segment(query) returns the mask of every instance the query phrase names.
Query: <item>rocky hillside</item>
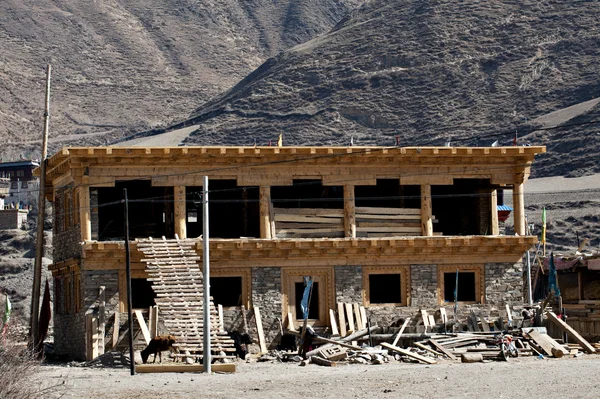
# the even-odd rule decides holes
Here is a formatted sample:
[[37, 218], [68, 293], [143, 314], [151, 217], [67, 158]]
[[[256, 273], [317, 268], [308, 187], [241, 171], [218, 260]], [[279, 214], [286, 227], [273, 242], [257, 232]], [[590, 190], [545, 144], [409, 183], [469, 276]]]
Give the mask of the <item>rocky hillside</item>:
[[232, 86], [267, 59], [294, 45], [301, 43], [329, 30], [362, 0], [145, 0], [104, 0], [100, 1], [52, 0], [2, 0], [0, 7], [0, 139], [9, 145], [0, 151], [0, 158], [38, 149], [42, 124], [44, 97], [45, 65], [53, 64], [51, 122], [51, 150], [68, 143], [103, 144], [130, 132], [144, 130], [185, 118], [194, 108]]
[[[270, 59], [226, 93], [204, 104], [193, 113], [187, 124], [201, 124], [187, 140], [187, 144], [266, 144], [283, 132], [286, 145], [349, 145], [352, 138], [355, 144], [395, 145], [397, 136], [401, 145], [443, 145], [449, 141], [454, 145], [490, 145], [497, 139], [501, 145], [510, 145], [517, 130], [521, 143], [546, 144], [553, 153], [540, 158], [537, 175], [582, 175], [600, 171], [600, 164], [587, 155], [600, 151], [598, 115], [599, 111], [600, 77], [596, 70], [600, 60], [600, 38], [597, 22], [600, 18], [600, 2], [550, 0], [542, 2], [535, 0], [483, 2], [475, 0], [457, 2], [445, 0], [370, 0], [329, 33], [300, 45]], [[553, 127], [584, 121], [593, 123], [557, 129]], [[568, 107], [572, 112], [554, 113]]]

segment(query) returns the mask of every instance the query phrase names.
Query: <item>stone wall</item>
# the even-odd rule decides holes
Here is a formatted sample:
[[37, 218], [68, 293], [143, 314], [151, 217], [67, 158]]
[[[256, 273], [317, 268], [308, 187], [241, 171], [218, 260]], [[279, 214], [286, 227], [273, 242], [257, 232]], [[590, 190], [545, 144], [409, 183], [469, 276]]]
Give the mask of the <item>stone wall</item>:
[[519, 262], [515, 264], [509, 263], [489, 263], [485, 264], [485, 296], [486, 304], [501, 306], [505, 304], [521, 303], [523, 300], [523, 264]]
[[438, 305], [437, 292], [437, 265], [410, 265], [411, 285], [411, 305], [417, 307], [434, 307]]
[[[72, 258], [81, 258], [81, 234], [79, 223], [74, 223], [66, 228], [64, 223], [65, 211], [64, 201], [66, 192], [72, 189], [72, 185], [57, 190], [55, 197], [53, 216], [53, 260], [55, 263]], [[78, 218], [73, 217], [72, 220], [78, 220]]]
[[[111, 320], [119, 302], [118, 291], [118, 271], [81, 271], [81, 295], [82, 307], [78, 313], [61, 314], [67, 287], [63, 284], [61, 277], [55, 278], [55, 294], [60, 298], [55, 298], [54, 319], [54, 337], [56, 354], [79, 360], [85, 360], [86, 354], [86, 333], [85, 329], [86, 323], [85, 316], [89, 313], [98, 314], [98, 304], [99, 286], [105, 286], [105, 311], [107, 326], [112, 326]], [[107, 327], [105, 341], [111, 336], [111, 332]]]
[[0, 209], [0, 230], [20, 229], [27, 221], [28, 210], [12, 209]]
[[338, 266], [334, 268], [335, 278], [336, 302], [349, 303], [357, 302], [362, 303], [363, 302], [362, 293], [362, 266]]
[[[280, 329], [279, 324], [282, 312], [282, 295], [281, 268], [277, 267], [269, 267], [265, 268], [252, 268], [252, 305], [260, 307], [261, 318], [266, 342], [269, 347], [275, 346], [280, 334]], [[253, 341], [258, 343], [258, 336], [256, 332], [256, 322], [254, 318], [254, 313], [250, 311], [248, 322]]]

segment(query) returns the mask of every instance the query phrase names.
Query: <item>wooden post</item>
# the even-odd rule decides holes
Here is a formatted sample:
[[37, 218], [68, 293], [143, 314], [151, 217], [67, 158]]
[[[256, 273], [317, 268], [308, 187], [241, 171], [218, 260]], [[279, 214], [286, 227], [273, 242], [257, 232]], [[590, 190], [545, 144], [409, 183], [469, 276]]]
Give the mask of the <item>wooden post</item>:
[[335, 314], [332, 308], [329, 311], [330, 320], [332, 335], [339, 335], [339, 332], [335, 318]]
[[49, 121], [50, 87], [51, 65], [47, 65], [46, 90], [44, 120], [44, 128], [42, 140], [42, 149], [40, 165], [40, 181], [38, 197], [38, 214], [36, 238], [36, 246], [32, 292], [30, 323], [30, 342], [35, 353], [39, 350], [38, 334], [39, 336], [39, 318], [42, 265], [44, 242], [45, 197], [47, 144], [48, 139]]
[[344, 307], [343, 303], [337, 302], [338, 310], [339, 326], [341, 337], [345, 337], [347, 333], [346, 326], [346, 320], [344, 314]]
[[157, 337], [158, 333], [158, 307], [159, 306], [156, 305], [149, 307], [149, 330], [151, 338]]
[[89, 241], [92, 239], [91, 226], [91, 210], [90, 195], [90, 191], [89, 187], [85, 186], [79, 188], [79, 203], [80, 223], [81, 241]]
[[259, 345], [261, 353], [267, 353], [268, 349], [265, 340], [263, 327], [259, 307], [254, 306], [254, 310], [255, 318], [257, 328], [257, 332], [259, 339]]
[[269, 186], [260, 186], [259, 192], [260, 224], [260, 238], [268, 239], [272, 239], [271, 228], [271, 191]]
[[[127, 307], [128, 317], [128, 329], [129, 333], [128, 338], [129, 343], [130, 365], [130, 374], [135, 376], [135, 363], [133, 337], [133, 326], [132, 303], [131, 272], [130, 248], [129, 235], [129, 224], [128, 201], [127, 189], [123, 188], [124, 200], [124, 219], [125, 223], [124, 227], [125, 249], [126, 282]], [[87, 189], [88, 195], [89, 199], [89, 189]], [[79, 206], [83, 206], [82, 202]]]
[[346, 314], [348, 322], [348, 326], [349, 330], [356, 331], [360, 328], [355, 328], [352, 304], [350, 303], [345, 303], [344, 305], [346, 310]]
[[220, 304], [218, 304], [218, 310], [219, 326], [219, 330], [220, 332], [224, 332], [225, 331], [224, 327], [223, 310], [223, 306]]
[[112, 350], [115, 350], [118, 343], [119, 334], [120, 330], [120, 315], [119, 311], [115, 311], [114, 316], [113, 330], [112, 341], [112, 347], [111, 345]]
[[499, 223], [498, 219], [497, 200], [497, 189], [492, 189], [490, 199], [491, 216], [490, 221], [491, 227], [490, 232], [491, 230], [491, 235], [495, 236], [499, 235]]
[[187, 239], [186, 216], [186, 186], [174, 186], [174, 220], [175, 234], [181, 239]]
[[352, 185], [344, 185], [344, 232], [345, 230], [344, 236], [348, 238], [356, 238], [356, 226], [355, 203], [355, 187]]
[[105, 344], [105, 327], [106, 323], [105, 314], [105, 286], [99, 286], [99, 305], [98, 328], [98, 354], [100, 355], [104, 354]]
[[526, 234], [525, 227], [525, 219], [524, 200], [524, 196], [523, 183], [515, 183], [513, 186], [513, 197], [514, 219], [514, 229], [516, 234], [523, 236]]
[[421, 189], [421, 212], [422, 236], [433, 236], [433, 226], [432, 213], [431, 190], [431, 185], [420, 185]]

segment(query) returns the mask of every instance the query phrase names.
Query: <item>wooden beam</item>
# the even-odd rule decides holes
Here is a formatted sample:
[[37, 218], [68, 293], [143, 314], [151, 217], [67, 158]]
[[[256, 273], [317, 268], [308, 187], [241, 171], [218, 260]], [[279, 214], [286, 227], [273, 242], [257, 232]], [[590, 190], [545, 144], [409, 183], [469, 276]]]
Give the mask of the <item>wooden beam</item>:
[[112, 347], [111, 345], [112, 350], [115, 350], [118, 343], [119, 334], [120, 330], [120, 315], [119, 311], [115, 311], [114, 316], [113, 330], [112, 339]]
[[[204, 366], [200, 364], [169, 363], [171, 364], [144, 364], [136, 365], [136, 372], [141, 373], [160, 373], [171, 372], [175, 373], [190, 372], [204, 372]], [[236, 365], [233, 363], [226, 363], [222, 364], [216, 363], [211, 365], [211, 371], [213, 372], [232, 373], [236, 371]]]
[[81, 241], [91, 241], [92, 237], [91, 220], [90, 188], [84, 185], [84, 186], [79, 188], [78, 193], [79, 197], [80, 227], [81, 237]]
[[431, 185], [426, 184], [422, 184], [421, 186], [421, 232], [423, 236], [433, 236], [433, 222], [432, 213], [431, 190]]
[[339, 332], [335, 318], [335, 314], [333, 309], [329, 309], [330, 322], [331, 326], [332, 335], [339, 335]]
[[356, 227], [355, 194], [355, 187], [351, 185], [344, 185], [344, 236], [350, 238], [356, 238]]
[[490, 208], [491, 215], [490, 222], [491, 226], [490, 233], [491, 235], [495, 236], [499, 235], [499, 223], [497, 205], [497, 189], [491, 190], [490, 203]]
[[349, 330], [356, 331], [360, 328], [355, 328], [352, 304], [350, 303], [345, 303], [344, 306], [345, 306], [347, 321], [348, 319], [348, 326]]
[[288, 312], [288, 330], [296, 330], [296, 328], [294, 322], [294, 318], [291, 312]]
[[557, 325], [566, 332], [572, 337], [574, 341], [581, 345], [585, 352], [590, 353], [596, 353], [596, 349], [576, 331], [570, 326], [561, 319], [560, 319], [552, 312], [547, 312], [548, 319]]
[[271, 229], [271, 190], [269, 186], [261, 186], [259, 190], [260, 228], [260, 238], [270, 239], [272, 238]]
[[401, 354], [412, 358], [427, 364], [435, 364], [438, 362], [434, 360], [409, 351], [392, 345], [388, 343], [384, 342], [383, 341], [380, 345], [385, 348], [391, 351], [396, 352]]
[[104, 354], [105, 344], [105, 327], [106, 323], [105, 302], [106, 297], [105, 290], [105, 286], [99, 286], [99, 302], [98, 325], [98, 355]]
[[411, 317], [408, 317], [404, 322], [401, 328], [395, 338], [392, 345], [395, 346], [396, 346], [402, 334], [409, 323], [411, 319]]
[[141, 310], [137, 309], [134, 312], [137, 320], [140, 326], [142, 334], [147, 345], [149, 344], [151, 340], [150, 333], [142, 315]]
[[337, 305], [338, 309], [338, 313], [339, 323], [340, 333], [342, 337], [346, 336], [347, 332], [346, 327], [346, 320], [344, 314], [344, 304], [338, 301]]
[[257, 332], [259, 339], [259, 345], [261, 353], [267, 353], [268, 349], [266, 343], [264, 333], [262, 321], [259, 307], [254, 306], [254, 311], [256, 324], [257, 328]]
[[159, 306], [156, 305], [149, 307], [149, 330], [151, 338], [157, 337], [158, 333], [158, 307]]
[[524, 196], [523, 183], [514, 183], [513, 186], [513, 203], [514, 213], [513, 211], [515, 233], [521, 236], [526, 235], [525, 223]]
[[174, 186], [174, 222], [175, 234], [181, 239], [187, 239], [186, 216], [186, 186]]

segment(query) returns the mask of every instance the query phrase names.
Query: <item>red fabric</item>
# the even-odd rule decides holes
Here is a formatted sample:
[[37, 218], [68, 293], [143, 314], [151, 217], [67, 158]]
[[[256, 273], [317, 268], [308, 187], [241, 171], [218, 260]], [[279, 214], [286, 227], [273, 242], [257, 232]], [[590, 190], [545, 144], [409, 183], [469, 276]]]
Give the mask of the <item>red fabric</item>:
[[38, 343], [41, 345], [45, 339], [47, 334], [51, 317], [50, 292], [49, 283], [47, 278], [45, 288], [44, 295], [41, 308], [39, 320]]

